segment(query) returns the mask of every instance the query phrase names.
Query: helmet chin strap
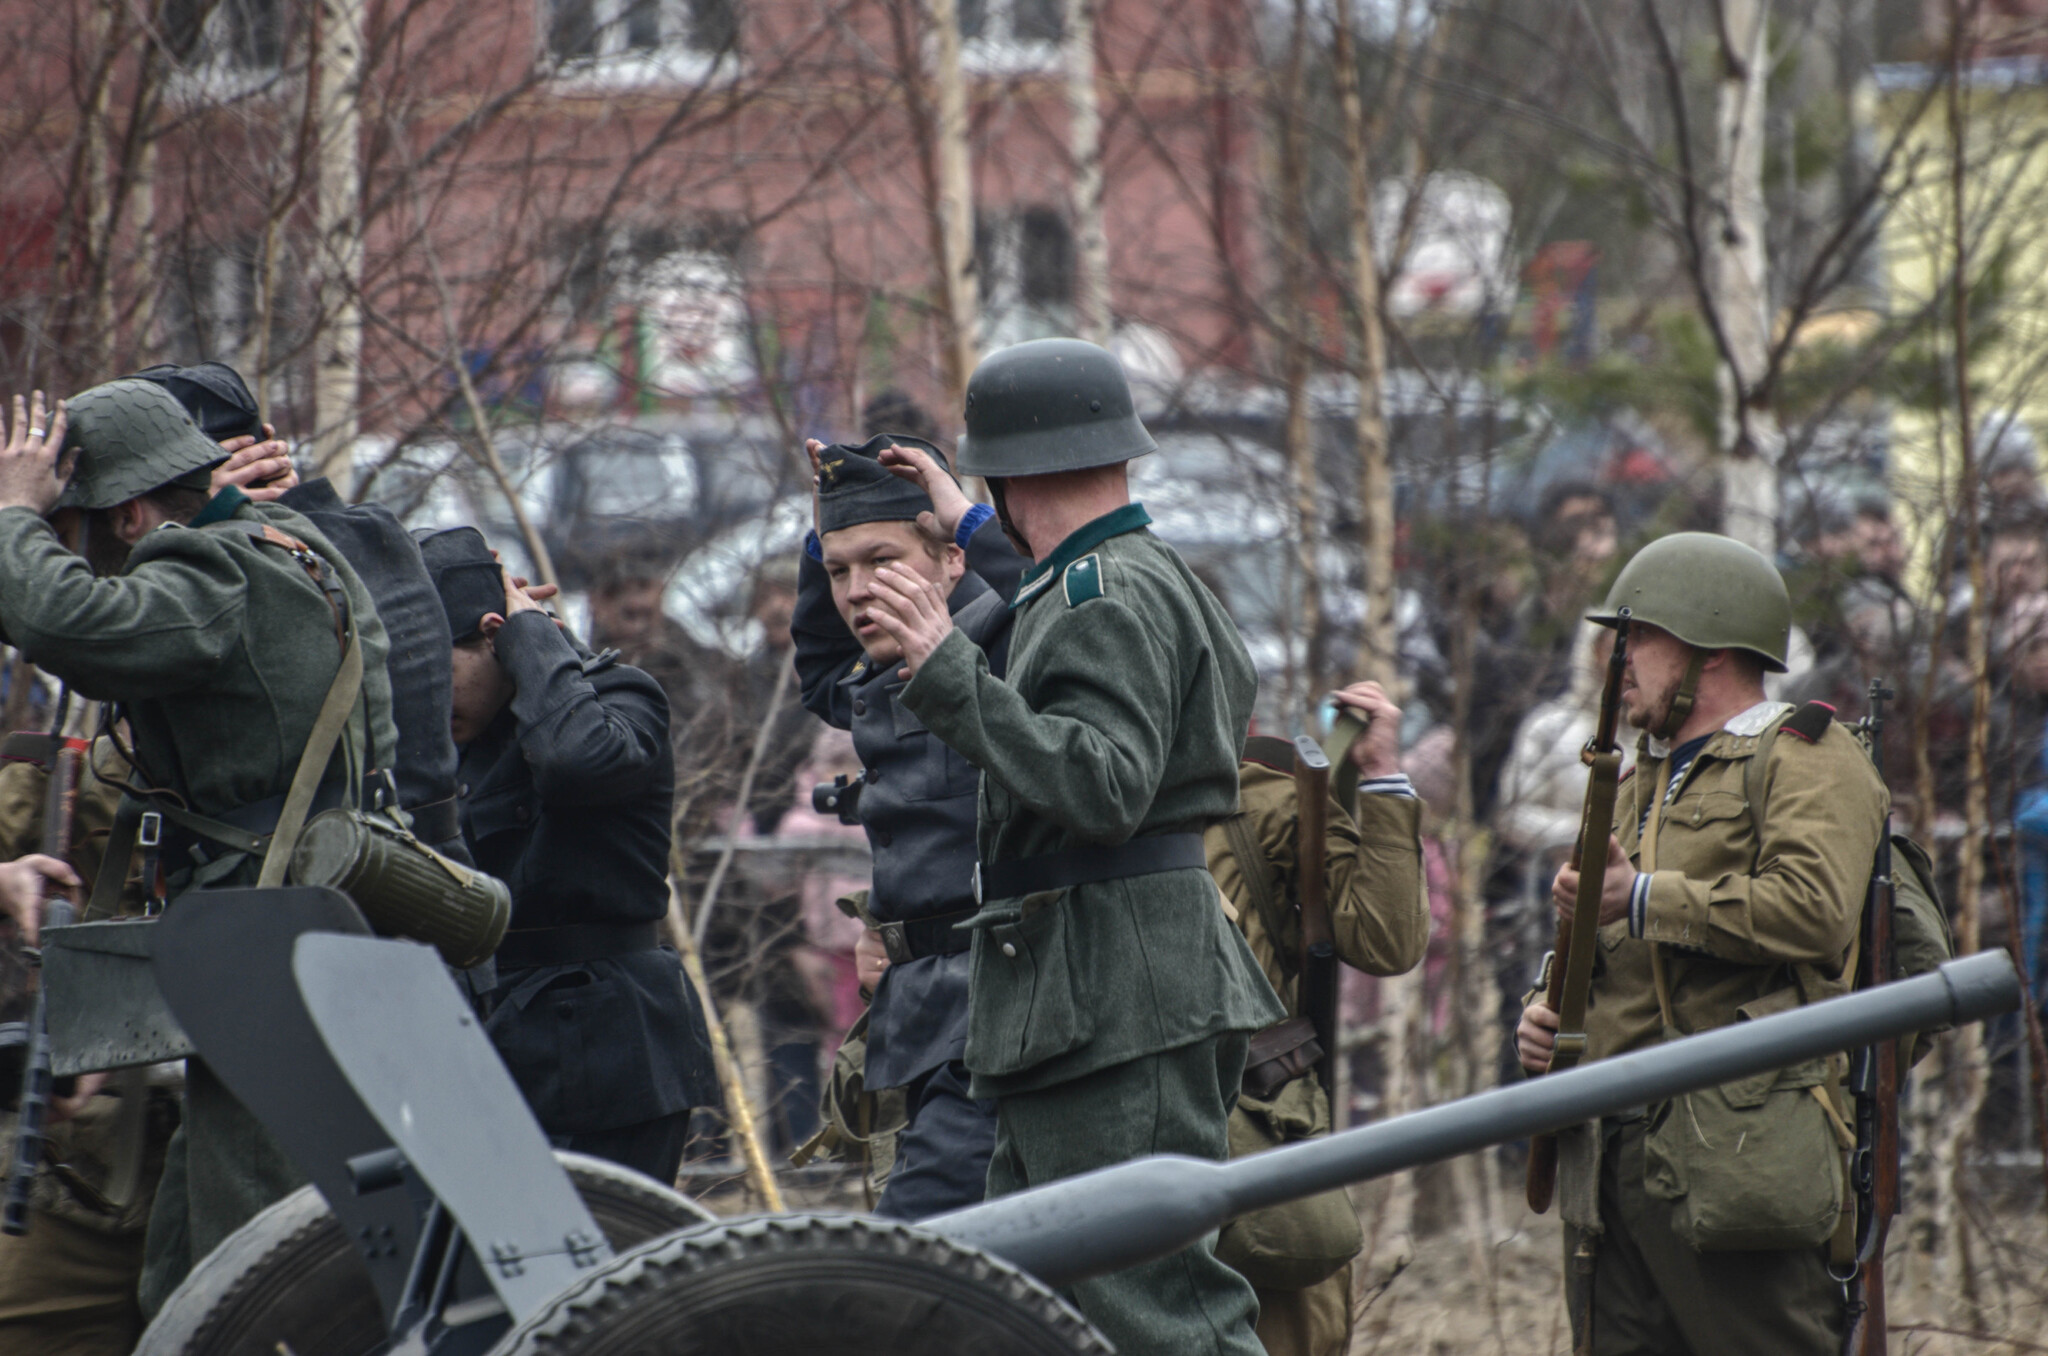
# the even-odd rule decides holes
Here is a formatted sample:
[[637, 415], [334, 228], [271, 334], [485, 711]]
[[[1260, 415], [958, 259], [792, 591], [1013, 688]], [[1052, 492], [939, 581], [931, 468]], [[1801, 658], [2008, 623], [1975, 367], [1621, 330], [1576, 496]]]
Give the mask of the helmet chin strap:
[[1005, 492], [1006, 478], [991, 476], [986, 481], [1000, 527], [1008, 540], [1026, 559], [1035, 559], [1032, 549], [1016, 527], [1008, 511]]
[[1663, 722], [1652, 732], [1657, 738], [1668, 741], [1674, 738], [1692, 712], [1707, 653], [1697, 648], [1692, 648], [1687, 668]]

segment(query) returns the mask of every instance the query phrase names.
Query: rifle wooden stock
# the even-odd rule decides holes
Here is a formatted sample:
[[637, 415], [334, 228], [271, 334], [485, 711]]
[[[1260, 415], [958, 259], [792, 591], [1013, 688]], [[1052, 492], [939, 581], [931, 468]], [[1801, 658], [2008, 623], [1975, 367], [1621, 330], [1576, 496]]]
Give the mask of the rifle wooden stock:
[[[1597, 943], [1598, 923], [1608, 861], [1607, 844], [1612, 833], [1621, 757], [1616, 738], [1620, 709], [1620, 690], [1625, 668], [1630, 610], [1622, 607], [1607, 671], [1595, 733], [1581, 756], [1590, 766], [1579, 835], [1570, 862], [1579, 875], [1573, 918], [1590, 920], [1590, 926], [1578, 928], [1560, 919], [1545, 970], [1545, 1004], [1559, 1016], [1558, 1034], [1548, 1071], [1561, 1071], [1575, 1066], [1585, 1049], [1584, 1015]], [[1547, 1212], [1556, 1191], [1557, 1145], [1553, 1134], [1532, 1137], [1526, 1171], [1525, 1192], [1529, 1207], [1538, 1214]]]
[[1326, 893], [1327, 839], [1331, 765], [1320, 746], [1306, 735], [1296, 737], [1295, 775], [1297, 840], [1296, 861], [1297, 896], [1300, 908], [1300, 1014], [1309, 1018], [1324, 1052], [1316, 1072], [1327, 1094], [1332, 1091], [1337, 1050], [1337, 978], [1333, 931]]
[[[13, 1156], [0, 1209], [0, 1232], [18, 1237], [28, 1232], [30, 1194], [43, 1157], [48, 1108], [53, 1091], [52, 1052], [48, 1029], [47, 989], [39, 972], [29, 1029], [29, 1051], [25, 1066]], [[49, 768], [41, 851], [59, 861], [68, 860], [79, 770], [87, 745], [83, 740], [66, 738], [55, 743]], [[48, 889], [42, 927], [62, 927], [72, 922], [73, 904], [60, 887]], [[59, 701], [58, 733], [67, 703]], [[32, 955], [39, 961], [39, 948]]]

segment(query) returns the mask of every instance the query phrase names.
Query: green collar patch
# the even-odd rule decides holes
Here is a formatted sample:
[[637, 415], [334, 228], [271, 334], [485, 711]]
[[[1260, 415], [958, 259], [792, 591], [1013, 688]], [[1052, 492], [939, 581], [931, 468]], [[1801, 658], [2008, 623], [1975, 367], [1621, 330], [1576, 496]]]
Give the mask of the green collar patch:
[[1099, 554], [1092, 553], [1082, 557], [1067, 568], [1062, 577], [1064, 594], [1069, 607], [1104, 596], [1102, 563]]
[[[1095, 519], [1072, 533], [1047, 556], [1035, 563], [1021, 576], [1015, 597], [1009, 606], [1015, 609], [1030, 601], [1081, 558], [1109, 539], [1147, 526], [1153, 521], [1141, 503], [1131, 503]], [[1081, 601], [1070, 596], [1069, 602]], [[1099, 596], [1099, 589], [1089, 596]], [[1100, 574], [1090, 570], [1098, 580]]]
[[192, 528], [200, 528], [232, 519], [243, 505], [251, 502], [246, 494], [238, 487], [230, 485], [214, 495], [188, 525]]

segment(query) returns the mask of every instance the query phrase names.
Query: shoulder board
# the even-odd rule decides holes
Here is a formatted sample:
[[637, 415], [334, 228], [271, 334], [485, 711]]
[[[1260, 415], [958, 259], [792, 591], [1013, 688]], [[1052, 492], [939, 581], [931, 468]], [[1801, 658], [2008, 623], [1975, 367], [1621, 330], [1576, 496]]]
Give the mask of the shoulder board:
[[1251, 736], [1246, 739], [1241, 761], [1265, 767], [1277, 772], [1290, 775], [1294, 772], [1296, 757], [1293, 742], [1270, 736]]
[[1063, 572], [1063, 587], [1067, 603], [1071, 607], [1103, 596], [1102, 564], [1098, 554], [1090, 553], [1073, 562]]
[[1785, 733], [1793, 735], [1810, 744], [1818, 742], [1826, 733], [1829, 727], [1838, 718], [1835, 706], [1819, 701], [1809, 701], [1784, 718], [1780, 728]]

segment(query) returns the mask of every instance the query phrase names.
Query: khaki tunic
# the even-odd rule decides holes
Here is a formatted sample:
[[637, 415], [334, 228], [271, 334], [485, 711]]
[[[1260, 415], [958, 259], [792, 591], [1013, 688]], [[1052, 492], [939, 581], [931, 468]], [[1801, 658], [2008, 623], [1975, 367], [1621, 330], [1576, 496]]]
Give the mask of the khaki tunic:
[[[1687, 1035], [1841, 994], [1853, 983], [1851, 951], [1889, 797], [1854, 735], [1834, 723], [1814, 742], [1784, 731], [1773, 738], [1758, 807], [1749, 802], [1750, 765], [1764, 731], [1784, 708], [1760, 704], [1711, 736], [1678, 782], [1662, 813], [1641, 939], [1630, 936], [1626, 920], [1601, 928], [1587, 1014], [1588, 1059], [1606, 1058], [1661, 1042], [1664, 1032], [1650, 962], [1653, 942], [1663, 949], [1676, 1028]], [[1568, 1261], [1588, 1234], [1600, 1234], [1591, 1281], [1592, 1350], [1598, 1355], [1684, 1348], [1703, 1356], [1752, 1351], [1830, 1353], [1839, 1339], [1839, 1287], [1829, 1279], [1822, 1249], [1699, 1252], [1676, 1232], [1673, 1203], [1645, 1182], [1644, 1133], [1650, 1121], [1617, 1119], [1560, 1136], [1559, 1197]], [[1641, 869], [1643, 808], [1662, 778], [1667, 759], [1645, 748], [1616, 801], [1617, 837]], [[1585, 1320], [1574, 1298], [1574, 1327]]]
[[[1337, 954], [1346, 964], [1371, 975], [1392, 975], [1412, 969], [1424, 956], [1430, 929], [1419, 834], [1422, 803], [1411, 795], [1367, 794], [1359, 796], [1356, 817], [1331, 804], [1326, 833], [1325, 887]], [[1299, 983], [1290, 960], [1300, 948], [1296, 895], [1298, 824], [1293, 775], [1249, 759], [1240, 764], [1241, 809], [1260, 848], [1261, 859], [1249, 867], [1265, 873], [1274, 899], [1283, 905], [1278, 935], [1258, 906], [1225, 828], [1215, 825], [1204, 835], [1211, 874], [1237, 913], [1239, 928], [1290, 1016], [1300, 1015]], [[1291, 1291], [1256, 1287], [1260, 1308], [1256, 1331], [1269, 1356], [1343, 1356], [1351, 1330], [1351, 1273], [1348, 1265], [1318, 1284]], [[1274, 1133], [1240, 1101], [1231, 1122], [1232, 1156], [1273, 1146]], [[1328, 1133], [1331, 1121], [1327, 1095], [1311, 1079], [1313, 1136]], [[1351, 775], [1346, 763], [1335, 774]]]

